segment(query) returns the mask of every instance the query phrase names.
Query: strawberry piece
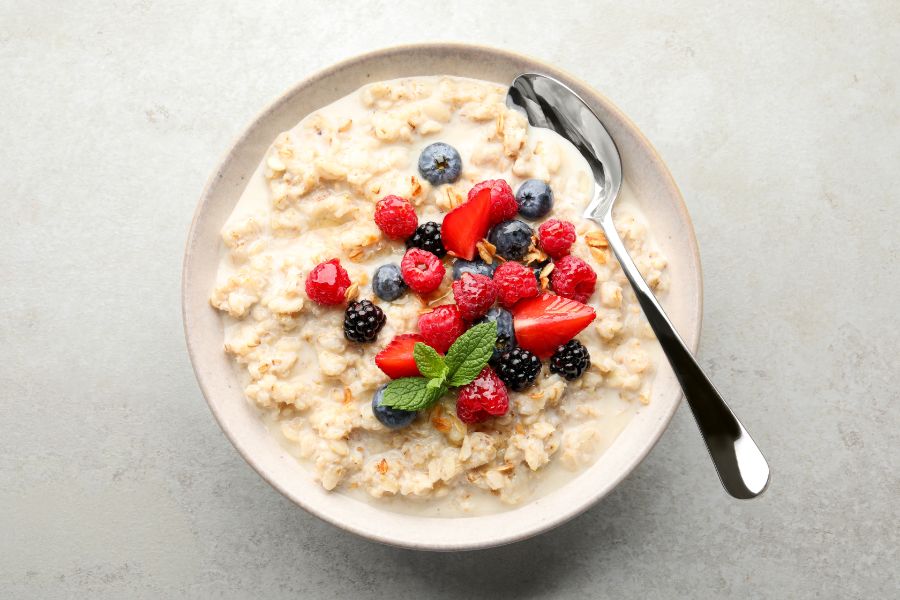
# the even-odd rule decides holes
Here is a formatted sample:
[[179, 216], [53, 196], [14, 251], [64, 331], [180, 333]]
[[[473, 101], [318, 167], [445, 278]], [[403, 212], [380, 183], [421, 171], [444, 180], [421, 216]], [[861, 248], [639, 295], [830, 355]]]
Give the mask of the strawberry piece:
[[465, 203], [447, 214], [441, 227], [441, 237], [443, 245], [447, 251], [460, 258], [470, 261], [474, 258], [476, 251], [476, 244], [485, 237], [489, 228], [491, 209], [491, 189], [486, 187], [478, 192]]
[[551, 357], [558, 347], [567, 342], [584, 329], [595, 319], [596, 314], [594, 309], [577, 301], [550, 294], [542, 294], [536, 297], [522, 299], [513, 307], [514, 327], [518, 345], [541, 358]]
[[386, 374], [393, 379], [421, 376], [413, 355], [415, 343], [420, 342], [424, 343], [424, 338], [418, 334], [403, 334], [395, 337], [375, 358], [376, 365]]

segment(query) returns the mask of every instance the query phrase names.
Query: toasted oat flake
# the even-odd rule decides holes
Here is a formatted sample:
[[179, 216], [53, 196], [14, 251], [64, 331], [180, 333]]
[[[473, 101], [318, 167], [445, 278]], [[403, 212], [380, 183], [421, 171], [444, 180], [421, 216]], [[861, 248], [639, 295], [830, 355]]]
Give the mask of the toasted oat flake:
[[545, 393], [546, 392], [542, 390], [541, 392], [533, 393], [529, 396], [533, 399], [537, 399], [543, 397]]
[[359, 287], [359, 283], [354, 283], [346, 290], [345, 297], [348, 302], [352, 302], [358, 297]]
[[382, 459], [378, 466], [378, 471], [383, 475], [387, 473], [388, 469], [388, 465], [386, 459]]
[[351, 390], [345, 386], [344, 390], [343, 399], [343, 405], [347, 405], [351, 403], [353, 399]]
[[524, 435], [525, 431], [521, 423], [517, 422], [515, 426], [515, 429], [518, 434], [523, 435]]
[[443, 433], [449, 432], [452, 428], [452, 424], [450, 420], [446, 418], [442, 417], [436, 417], [432, 419], [432, 423], [435, 428]]
[[609, 247], [608, 241], [605, 235], [599, 231], [593, 231], [585, 234], [585, 242], [591, 247], [601, 249], [605, 249]]

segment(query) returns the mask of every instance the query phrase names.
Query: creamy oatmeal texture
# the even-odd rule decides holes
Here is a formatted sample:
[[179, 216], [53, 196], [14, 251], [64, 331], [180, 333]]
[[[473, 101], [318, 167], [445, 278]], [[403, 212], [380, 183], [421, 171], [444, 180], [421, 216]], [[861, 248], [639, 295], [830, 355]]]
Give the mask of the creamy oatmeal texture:
[[[464, 516], [504, 510], [557, 489], [605, 451], [649, 397], [661, 352], [625, 277], [595, 224], [580, 219], [593, 187], [587, 164], [571, 145], [549, 131], [529, 128], [524, 118], [504, 106], [506, 86], [454, 77], [418, 77], [375, 83], [311, 115], [275, 140], [223, 230], [222, 256], [212, 304], [223, 312], [226, 351], [233, 355], [248, 398], [257, 406], [272, 435], [326, 487], [391, 510], [438, 516]], [[420, 312], [454, 300], [450, 290], [452, 257], [446, 257], [447, 273], [439, 290], [422, 298], [410, 290], [396, 302], [383, 302], [373, 294], [370, 281], [378, 265], [401, 262], [405, 243], [385, 238], [373, 220], [376, 201], [392, 193], [414, 204], [421, 223], [435, 221], [466, 200], [467, 191], [478, 181], [504, 178], [514, 190], [527, 178], [547, 180], [556, 195], [552, 217], [573, 222], [579, 235], [571, 253], [585, 260], [597, 272], [597, 288], [589, 302], [598, 318], [576, 337], [589, 349], [593, 365], [581, 378], [571, 382], [550, 373], [546, 361], [536, 384], [521, 393], [510, 392], [510, 413], [477, 425], [464, 425], [455, 416], [455, 391], [419, 414], [412, 425], [396, 432], [381, 425], [372, 414], [371, 399], [377, 388], [389, 381], [373, 359], [395, 335], [417, 332]], [[317, 264], [338, 257], [353, 281], [347, 299], [370, 299], [383, 309], [388, 321], [374, 344], [351, 344], [341, 334], [345, 306], [322, 307], [305, 296], [304, 278]], [[666, 260], [658, 251], [626, 181], [615, 212], [616, 226], [644, 277], [658, 295], [667, 289]], [[463, 160], [463, 175], [456, 184], [432, 187], [415, 170], [419, 152], [438, 140], [456, 147]]]

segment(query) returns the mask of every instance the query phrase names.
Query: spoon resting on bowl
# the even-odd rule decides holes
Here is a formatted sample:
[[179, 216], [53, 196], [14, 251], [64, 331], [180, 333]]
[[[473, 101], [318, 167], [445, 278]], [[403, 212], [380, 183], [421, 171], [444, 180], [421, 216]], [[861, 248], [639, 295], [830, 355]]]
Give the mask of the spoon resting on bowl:
[[583, 217], [598, 223], [632, 287], [641, 307], [660, 343], [679, 382], [703, 437], [721, 482], [727, 492], [737, 499], [752, 499], [763, 493], [768, 486], [770, 473], [766, 460], [743, 426], [703, 371], [668, 318], [626, 250], [613, 222], [612, 209], [621, 187], [623, 176], [620, 156], [615, 143], [600, 120], [575, 92], [551, 77], [530, 73], [517, 76], [507, 93], [506, 105], [522, 114], [532, 126], [550, 129], [570, 141], [588, 161], [596, 184], [594, 196]]

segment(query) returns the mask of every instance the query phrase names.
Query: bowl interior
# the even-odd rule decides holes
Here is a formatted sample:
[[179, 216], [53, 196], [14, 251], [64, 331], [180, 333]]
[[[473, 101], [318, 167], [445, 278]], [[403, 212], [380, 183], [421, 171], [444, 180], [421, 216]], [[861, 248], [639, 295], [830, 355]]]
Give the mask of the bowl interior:
[[356, 90], [368, 82], [418, 75], [454, 75], [504, 83], [527, 70], [556, 77], [577, 92], [601, 118], [618, 145], [625, 175], [639, 196], [639, 201], [669, 262], [671, 289], [664, 303], [668, 314], [692, 351], [697, 351], [702, 313], [702, 280], [696, 240], [683, 200], [664, 163], [636, 127], [604, 97], [573, 76], [536, 59], [497, 49], [458, 44], [429, 44], [391, 48], [358, 57], [327, 69], [298, 84], [264, 110], [228, 149], [202, 194], [188, 238], [183, 275], [183, 313], [188, 350], [200, 387], [217, 421], [239, 452], [260, 475], [285, 496], [316, 516], [347, 531], [384, 543], [418, 549], [451, 550], [483, 548], [516, 541], [552, 528], [581, 513], [616, 487], [650, 451], [666, 428], [679, 404], [681, 391], [668, 364], [662, 360], [650, 404], [642, 408], [611, 447], [594, 465], [565, 487], [512, 511], [489, 516], [452, 519], [423, 518], [384, 511], [337, 493], [327, 492], [270, 436], [245, 397], [229, 358], [223, 350], [223, 329], [220, 317], [209, 301], [219, 262], [220, 232], [242, 194], [245, 184], [277, 135], [298, 123], [304, 116]]

